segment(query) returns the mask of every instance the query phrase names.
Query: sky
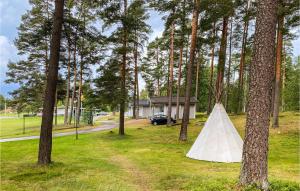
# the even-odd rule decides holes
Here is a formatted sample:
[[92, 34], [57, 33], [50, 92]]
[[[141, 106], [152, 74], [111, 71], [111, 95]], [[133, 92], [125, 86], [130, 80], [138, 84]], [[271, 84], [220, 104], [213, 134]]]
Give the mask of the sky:
[[[21, 17], [26, 11], [30, 9], [29, 1], [25, 0], [1, 0], [0, 3], [0, 94], [4, 95], [5, 97], [9, 97], [9, 92], [17, 88], [19, 86], [16, 84], [8, 84], [4, 83], [6, 77], [7, 65], [9, 61], [17, 61], [23, 58], [17, 54], [18, 52], [13, 42], [16, 37], [18, 32], [17, 29], [21, 21]], [[151, 10], [149, 19], [147, 22], [152, 28], [152, 32], [149, 39], [151, 41], [157, 36], [161, 36], [164, 27], [164, 23], [162, 20], [162, 16], [155, 12]], [[296, 38], [298, 39], [293, 41], [294, 51], [294, 55], [300, 55], [300, 38]], [[139, 75], [140, 89], [142, 89], [145, 85], [145, 83]]]

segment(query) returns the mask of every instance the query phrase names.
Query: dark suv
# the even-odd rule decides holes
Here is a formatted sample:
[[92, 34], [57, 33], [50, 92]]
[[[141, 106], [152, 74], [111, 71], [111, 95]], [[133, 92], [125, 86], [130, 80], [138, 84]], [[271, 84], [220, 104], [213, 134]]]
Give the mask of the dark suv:
[[[156, 125], [160, 125], [167, 124], [167, 116], [165, 115], [154, 115], [154, 116], [150, 118], [151, 124]], [[171, 119], [172, 123], [176, 123], [176, 119], [175, 121], [172, 117]]]

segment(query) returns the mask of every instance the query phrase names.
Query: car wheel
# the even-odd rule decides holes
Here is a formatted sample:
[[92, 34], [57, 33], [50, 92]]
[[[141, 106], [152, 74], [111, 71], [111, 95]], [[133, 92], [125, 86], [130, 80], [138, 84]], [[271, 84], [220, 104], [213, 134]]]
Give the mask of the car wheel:
[[153, 125], [157, 125], [157, 122], [154, 122]]

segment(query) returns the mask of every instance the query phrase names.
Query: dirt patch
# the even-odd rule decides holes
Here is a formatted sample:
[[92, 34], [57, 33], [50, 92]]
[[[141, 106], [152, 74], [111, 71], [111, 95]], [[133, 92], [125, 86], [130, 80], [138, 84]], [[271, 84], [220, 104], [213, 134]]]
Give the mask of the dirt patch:
[[148, 119], [142, 119], [134, 120], [136, 119], [132, 119], [125, 121], [125, 125], [128, 127], [138, 127], [136, 128], [141, 127], [145, 127], [150, 125], [150, 123]]

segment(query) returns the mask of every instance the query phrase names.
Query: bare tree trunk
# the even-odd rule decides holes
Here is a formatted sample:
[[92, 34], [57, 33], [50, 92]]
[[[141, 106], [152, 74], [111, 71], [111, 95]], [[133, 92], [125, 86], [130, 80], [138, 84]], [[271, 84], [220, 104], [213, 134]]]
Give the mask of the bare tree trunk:
[[[49, 47], [49, 41], [50, 37], [47, 35], [46, 34], [45, 43], [45, 71], [46, 77], [47, 77], [49, 65], [48, 51]], [[48, 0], [46, 2], [46, 6], [47, 18], [49, 21], [50, 16], [49, 15], [49, 2]]]
[[[136, 99], [137, 103], [140, 103], [139, 102], [139, 86], [138, 75], [137, 73], [137, 77], [136, 82], [137, 85], [136, 90], [137, 88], [136, 97], [137, 95]], [[137, 106], [136, 119], [140, 118], [139, 117], [139, 104], [138, 104], [137, 104], [136, 108]], [[138, 73], [138, 71], [136, 72]]]
[[[125, 134], [124, 125], [124, 118], [126, 99], [126, 71], [127, 53], [127, 31], [125, 23], [123, 23], [123, 45], [122, 66], [121, 64], [121, 92], [120, 107], [119, 126], [119, 135], [123, 135]], [[126, 17], [127, 11], [127, 0], [124, 0], [124, 14]]]
[[[160, 67], [159, 60], [159, 47], [157, 44], [156, 53], [156, 60], [157, 68]], [[156, 95], [160, 96], [161, 95], [160, 88], [160, 78], [158, 74], [157, 81], [157, 94]]]
[[[82, 6], [83, 20], [83, 34], [81, 47], [80, 60], [80, 67], [79, 86], [78, 93], [77, 106], [77, 110], [76, 115], [77, 113], [76, 120], [76, 126], [77, 128], [80, 124], [81, 109], [82, 105], [81, 100], [82, 93], [83, 77], [84, 57], [85, 39], [85, 15], [84, 4], [83, 6], [84, 1], [82, 1], [81, 8]], [[76, 138], [78, 138], [77, 135]]]
[[198, 99], [198, 93], [199, 89], [198, 91], [199, 81], [199, 74], [200, 60], [201, 62], [200, 57], [200, 50], [198, 53], [198, 59], [195, 61], [197, 62], [196, 65], [196, 77], [195, 92], [195, 97], [197, 101]]
[[226, 58], [227, 37], [228, 22], [228, 18], [226, 15], [223, 19], [223, 25], [221, 42], [220, 47], [219, 56], [218, 67], [218, 71], [216, 85], [216, 103], [221, 103], [222, 96], [223, 90], [223, 85], [224, 73]]
[[173, 77], [174, 59], [174, 33], [175, 27], [174, 20], [171, 26], [171, 30], [170, 45], [170, 58], [169, 75], [168, 92], [168, 107], [167, 124], [168, 126], [171, 125], [172, 121], [171, 119], [172, 109], [173, 85]]
[[230, 24], [230, 31], [229, 46], [229, 62], [228, 66], [227, 79], [226, 86], [227, 86], [226, 90], [225, 101], [225, 108], [228, 109], [228, 100], [229, 94], [230, 84], [231, 70], [231, 66], [232, 58], [231, 60], [232, 48], [232, 29], [233, 17]]
[[264, 190], [268, 190], [268, 147], [269, 127], [270, 117], [271, 91], [274, 67], [274, 54], [276, 30], [277, 1], [270, 0], [258, 1], [258, 2], [254, 40], [254, 44], [251, 64], [250, 67], [250, 78], [249, 95], [247, 111], [247, 115], [245, 135], [243, 150], [242, 164], [241, 168], [240, 181], [241, 185], [248, 185], [255, 184]]
[[53, 22], [52, 37], [51, 41], [50, 56], [49, 68], [47, 78], [45, 93], [43, 107], [42, 123], [41, 126], [39, 147], [38, 160], [38, 164], [42, 165], [46, 165], [51, 163], [52, 139], [53, 115], [55, 100], [55, 96], [56, 88], [58, 73], [59, 60], [60, 44], [62, 25], [63, 19], [63, 12], [64, 0], [55, 0], [55, 10]]
[[54, 123], [56, 127], [57, 125], [57, 106], [58, 102], [57, 97], [58, 97], [57, 93], [57, 89], [56, 87], [55, 98], [55, 118]]
[[186, 0], [184, 0], [183, 3], [183, 11], [184, 11], [181, 18], [181, 29], [182, 27], [181, 35], [180, 50], [180, 54], [178, 70], [178, 78], [177, 89], [176, 106], [176, 119], [179, 119], [180, 117], [179, 110], [180, 102], [179, 104], [180, 94], [181, 80], [182, 74], [182, 70], [183, 58], [184, 40], [184, 35], [186, 27], [186, 18], [185, 20], [186, 15], [185, 10]]
[[195, 58], [196, 40], [197, 35], [198, 21], [200, 4], [200, 0], [194, 0], [194, 4], [192, 22], [192, 29], [191, 40], [190, 57], [190, 61], [188, 65], [187, 63], [187, 79], [185, 97], [185, 101], [183, 117], [181, 127], [180, 133], [179, 140], [184, 141], [188, 140], [187, 139], [187, 128], [189, 121], [190, 101], [191, 90], [192, 82], [192, 70], [194, 63]]
[[282, 65], [282, 88], [281, 92], [282, 92], [281, 100], [282, 110], [281, 110], [282, 112], [285, 111], [285, 105], [284, 94], [283, 94], [285, 89], [285, 85], [286, 73], [286, 57], [284, 45], [283, 46], [283, 55], [282, 60], [283, 58]]
[[136, 114], [136, 110], [137, 110], [136, 106], [140, 104], [139, 103], [137, 99], [137, 92], [138, 80], [138, 76], [137, 59], [138, 54], [137, 49], [137, 43], [138, 42], [134, 43], [134, 80], [135, 78], [134, 83], [134, 87], [133, 104], [133, 117], [134, 119], [138, 119], [138, 116]]
[[80, 124], [81, 108], [81, 98], [82, 92], [83, 76], [83, 61], [81, 57], [80, 68], [79, 80], [78, 95], [77, 102], [76, 111], [77, 109], [76, 114], [76, 125], [78, 128], [79, 123]]
[[283, 40], [283, 36], [282, 32], [284, 23], [284, 17], [282, 16], [281, 15], [278, 19], [277, 38], [276, 58], [276, 65], [275, 80], [274, 97], [273, 116], [273, 125], [271, 125], [275, 128], [278, 128], [279, 126], [279, 115], [280, 97], [280, 88], [281, 82], [280, 84], [281, 78], [281, 66], [282, 54]]
[[69, 105], [70, 89], [70, 75], [71, 59], [71, 53], [70, 46], [72, 45], [68, 44], [68, 58], [67, 75], [67, 86], [66, 97], [65, 104], [64, 121], [64, 125], [68, 125], [68, 119]]
[[76, 33], [75, 35], [74, 45], [73, 60], [74, 64], [73, 62], [74, 77], [73, 88], [72, 93], [71, 104], [69, 120], [69, 124], [72, 124], [72, 120], [74, 107], [74, 103], [76, 95], [76, 91], [77, 77], [77, 68], [76, 51], [77, 46], [76, 39], [77, 41], [76, 37]]
[[[244, 99], [243, 100], [244, 95], [244, 91], [243, 87], [244, 81], [244, 74], [245, 56], [246, 46], [247, 42], [248, 30], [249, 21], [247, 18], [244, 23], [244, 27], [243, 34], [242, 42], [241, 57], [239, 67], [239, 78], [238, 91], [238, 95], [237, 99], [238, 105], [236, 113], [238, 113], [242, 111], [242, 110]], [[246, 13], [246, 17], [248, 14], [248, 10], [250, 5], [250, 1], [247, 2]]]
[[183, 42], [180, 48], [180, 58], [179, 62], [178, 75], [177, 92], [176, 103], [176, 119], [179, 119], [179, 104], [180, 92], [181, 80], [181, 76], [182, 74], [181, 69], [183, 61]]
[[[208, 103], [207, 114], [209, 114], [211, 112], [212, 98], [213, 80], [214, 72], [214, 65], [215, 49], [215, 40], [213, 40], [213, 42], [211, 50], [211, 60], [210, 73], [209, 90]], [[213, 38], [217, 37], [216, 36], [216, 32], [215, 25], [216, 24], [214, 21], [213, 28]]]

